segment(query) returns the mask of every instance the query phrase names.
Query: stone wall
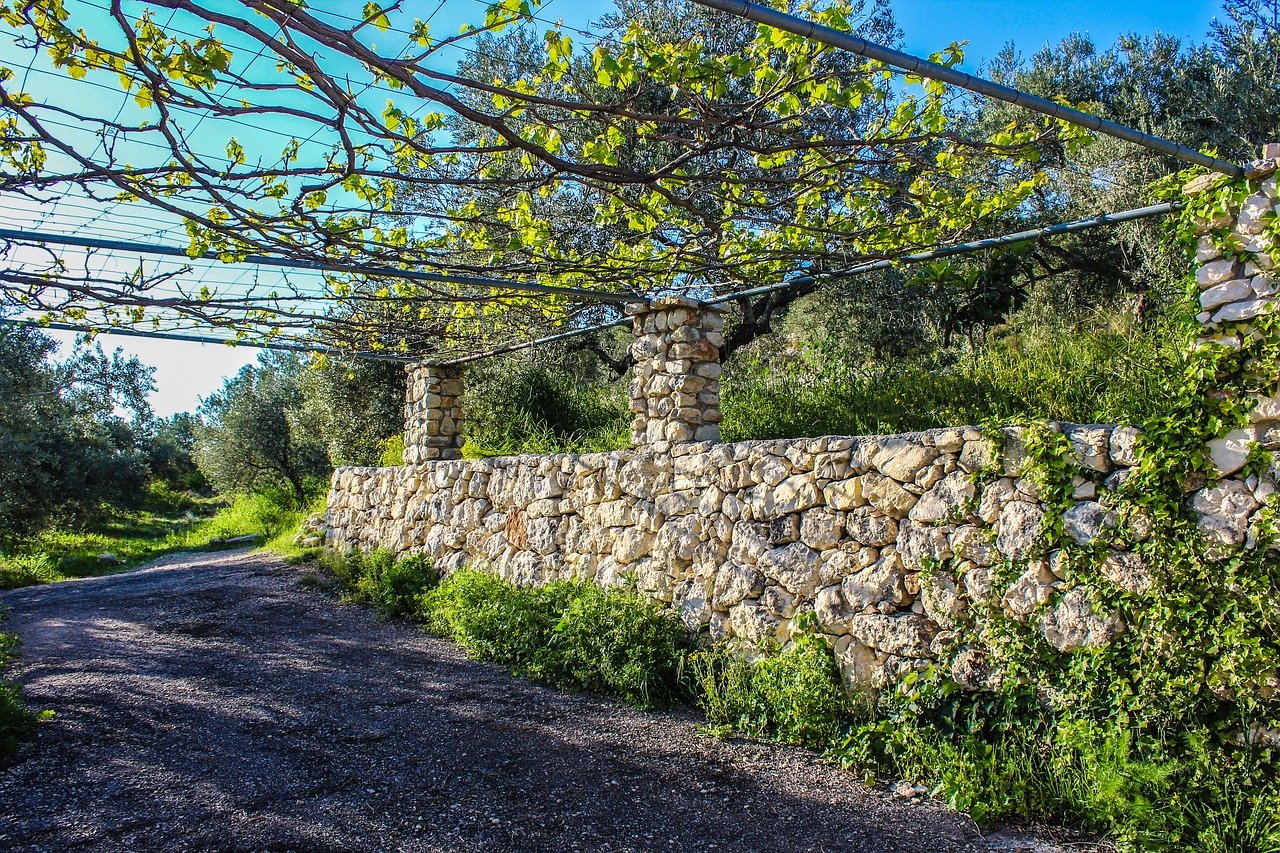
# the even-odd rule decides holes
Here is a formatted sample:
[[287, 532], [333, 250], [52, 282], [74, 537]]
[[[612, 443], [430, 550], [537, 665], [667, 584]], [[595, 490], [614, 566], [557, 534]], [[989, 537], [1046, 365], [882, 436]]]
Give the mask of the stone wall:
[[[1069, 586], [1059, 555], [1038, 550], [1046, 513], [1034, 486], [1020, 476], [1019, 432], [1008, 430], [1003, 460], [993, 460], [993, 443], [972, 427], [864, 439], [835, 437], [726, 444], [691, 443], [603, 454], [512, 457], [434, 462], [397, 468], [345, 468], [335, 472], [329, 506], [329, 545], [432, 554], [447, 572], [467, 563], [525, 585], [572, 577], [616, 585], [632, 575], [644, 593], [672, 605], [690, 629], [750, 643], [787, 642], [793, 616], [812, 610], [819, 629], [829, 635], [850, 682], [876, 686], [937, 657], [953, 638], [948, 631], [971, 601], [996, 602], [1015, 618], [1027, 619], [1039, 609], [1045, 638], [1062, 651], [1101, 644], [1123, 628], [1115, 616], [1095, 614], [1084, 596], [1069, 591], [1050, 607], [1055, 592]], [[1084, 472], [1076, 480], [1076, 502], [1065, 518], [1066, 532], [1078, 543], [1094, 542], [1116, 525], [1106, 500], [1135, 462], [1136, 429], [1061, 425]], [[1103, 570], [1118, 583], [1139, 589], [1149, 582], [1144, 568], [1118, 551]], [[973, 684], [985, 676], [981, 661], [960, 655], [956, 677]], [[1025, 562], [1025, 573], [1002, 585], [992, 569], [1005, 558]], [[1000, 465], [979, 487], [975, 474], [994, 461]], [[954, 557], [953, 572], [930, 572], [931, 565]]]
[[[996, 649], [968, 648], [956, 628], [970, 608], [991, 608], [1035, 627], [1054, 648], [1064, 652], [1104, 645], [1126, 629], [1120, 613], [1102, 606], [1097, 584], [1140, 599], [1153, 587], [1153, 571], [1133, 549], [1151, 535], [1151, 521], [1140, 514], [1119, 518], [1116, 493], [1138, 460], [1139, 432], [1129, 427], [1049, 424], [1065, 436], [1074, 457], [1072, 495], [1044, 500], [1024, 471], [1023, 433], [1010, 428], [994, 441], [970, 427], [895, 436], [838, 437], [718, 444], [721, 323], [717, 308], [678, 298], [660, 298], [634, 310], [633, 441], [638, 449], [602, 454], [461, 460], [461, 375], [453, 368], [422, 365], [410, 369], [404, 468], [340, 468], [329, 496], [327, 541], [330, 546], [431, 554], [446, 572], [466, 563], [523, 584], [578, 577], [609, 585], [634, 580], [645, 594], [671, 604], [690, 629], [751, 646], [788, 641], [796, 616], [807, 612], [830, 639], [849, 683], [877, 688], [936, 659], [945, 659], [957, 683], [976, 689], [1000, 677]], [[1277, 306], [1272, 240], [1280, 146], [1270, 146], [1248, 170], [1256, 192], [1200, 221], [1197, 270], [1204, 331], [1196, 346], [1237, 348]], [[1263, 516], [1276, 491], [1277, 465], [1260, 475], [1245, 466], [1254, 447], [1280, 451], [1280, 397], [1255, 399], [1248, 425], [1208, 443], [1215, 476], [1188, 484], [1187, 500], [1209, 559], [1225, 559], [1270, 529]], [[1222, 176], [1204, 176], [1184, 188], [1190, 199], [1219, 187]], [[1251, 394], [1274, 387], [1275, 376], [1245, 376]], [[1073, 569], [1077, 551], [1088, 565]]]

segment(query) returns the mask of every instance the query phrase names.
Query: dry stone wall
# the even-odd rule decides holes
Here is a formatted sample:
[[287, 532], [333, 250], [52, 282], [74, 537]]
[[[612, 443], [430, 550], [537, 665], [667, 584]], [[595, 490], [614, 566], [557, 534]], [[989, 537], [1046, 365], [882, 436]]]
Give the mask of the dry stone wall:
[[[1019, 429], [990, 438], [970, 427], [894, 436], [838, 437], [718, 444], [721, 320], [715, 308], [680, 298], [660, 298], [634, 311], [633, 450], [602, 454], [460, 460], [462, 378], [455, 368], [411, 367], [407, 400], [404, 468], [342, 468], [334, 474], [325, 535], [329, 546], [430, 554], [446, 572], [468, 564], [526, 585], [576, 577], [608, 585], [634, 581], [643, 593], [671, 605], [690, 629], [753, 647], [787, 643], [799, 623], [812, 623], [831, 640], [848, 683], [877, 689], [937, 660], [945, 663], [957, 683], [976, 690], [1001, 678], [1000, 649], [965, 645], [969, 611], [998, 612], [1032, 626], [1061, 653], [1103, 646], [1127, 629], [1121, 614], [1102, 605], [1118, 590], [1139, 602], [1157, 586], [1157, 571], [1139, 555], [1154, 523], [1142, 513], [1118, 512], [1117, 494], [1139, 460], [1140, 433], [1129, 427], [1051, 424], [1070, 448], [1071, 493], [1042, 496], [1028, 469]], [[1197, 269], [1204, 331], [1196, 346], [1240, 348], [1278, 304], [1274, 267], [1280, 146], [1270, 146], [1248, 170], [1256, 192], [1200, 221]], [[1275, 534], [1266, 516], [1274, 499], [1280, 464], [1248, 465], [1253, 449], [1280, 450], [1280, 397], [1256, 399], [1247, 425], [1208, 443], [1213, 475], [1188, 484], [1187, 500], [1208, 558], [1220, 561]], [[1216, 189], [1224, 178], [1206, 175], [1184, 188], [1189, 198]], [[1258, 376], [1250, 387], [1273, 388], [1275, 376]], [[1077, 555], [1085, 555], [1086, 571], [1072, 569]]]
[[[690, 629], [752, 645], [788, 642], [797, 614], [810, 611], [819, 631], [828, 634], [850, 683], [880, 687], [942, 655], [956, 637], [950, 630], [973, 602], [994, 603], [1016, 619], [1036, 617], [1048, 641], [1062, 651], [1100, 645], [1124, 629], [1116, 615], [1095, 613], [1084, 593], [1053, 594], [1069, 585], [1058, 554], [1043, 552], [1046, 511], [1033, 484], [1023, 477], [1017, 429], [993, 442], [972, 427], [884, 437], [833, 437], [727, 444], [683, 443], [603, 454], [512, 457], [434, 462], [395, 468], [343, 468], [335, 473], [329, 501], [329, 545], [432, 555], [446, 572], [470, 564], [524, 585], [578, 577], [609, 585], [634, 580], [643, 593], [670, 604]], [[1136, 461], [1137, 430], [1119, 427], [1058, 425], [1071, 441], [1083, 474], [1076, 478], [1076, 502], [1063, 520], [1068, 535], [1081, 544], [1101, 541], [1115, 524], [1106, 499]], [[1104, 569], [1122, 583], [1139, 589], [1150, 582], [1145, 568], [1117, 551]], [[987, 674], [981, 653], [955, 656], [956, 679], [978, 687]], [[1026, 572], [1001, 582], [997, 565], [1022, 560]]]

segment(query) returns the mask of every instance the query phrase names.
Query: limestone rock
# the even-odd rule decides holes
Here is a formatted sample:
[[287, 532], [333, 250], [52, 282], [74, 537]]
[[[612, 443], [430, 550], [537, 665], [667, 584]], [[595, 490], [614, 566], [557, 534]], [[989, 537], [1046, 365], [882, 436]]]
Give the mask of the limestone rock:
[[895, 557], [886, 557], [856, 574], [846, 577], [840, 586], [844, 601], [853, 612], [857, 613], [886, 602], [896, 608], [908, 602], [909, 598], [904, 587], [904, 572], [900, 561]]
[[1065, 432], [1077, 460], [1083, 467], [1108, 474], [1112, 468], [1110, 456], [1110, 428], [1090, 425], [1072, 425], [1065, 428]]
[[1138, 464], [1137, 441], [1143, 432], [1137, 428], [1120, 426], [1113, 429], [1110, 438], [1110, 451], [1113, 462], [1117, 465], [1126, 466], [1133, 466]]
[[822, 499], [822, 495], [818, 490], [812, 474], [800, 474], [788, 478], [782, 481], [776, 486], [774, 494], [774, 504], [775, 512], [782, 513], [791, 513], [805, 510], [820, 503]]
[[729, 609], [729, 623], [733, 634], [755, 644], [768, 640], [775, 640], [783, 622], [781, 618], [771, 613], [754, 600], [748, 600], [738, 603]]
[[1250, 428], [1232, 430], [1226, 435], [1212, 440], [1207, 444], [1216, 473], [1221, 477], [1233, 474], [1242, 469], [1247, 462], [1251, 445], [1257, 438], [1256, 430]]
[[911, 614], [890, 616], [877, 614], [855, 614], [850, 617], [849, 634], [861, 644], [888, 654], [911, 659], [932, 659], [930, 645], [938, 630], [931, 622], [921, 615]]
[[951, 528], [942, 528], [917, 524], [909, 520], [904, 520], [899, 526], [899, 533], [897, 541], [898, 553], [907, 571], [918, 571], [927, 559], [942, 563], [953, 555], [949, 535]]
[[1012, 479], [1006, 477], [996, 480], [985, 487], [982, 494], [978, 514], [983, 521], [990, 525], [995, 525], [1003, 509], [1016, 494], [1016, 490]]
[[936, 570], [921, 574], [920, 595], [925, 614], [945, 631], [955, 627], [957, 619], [962, 616], [967, 608], [965, 601], [961, 597], [955, 580], [946, 570]]
[[975, 488], [968, 474], [961, 471], [956, 471], [943, 477], [915, 503], [909, 514], [911, 520], [920, 523], [928, 523], [945, 520], [960, 513], [975, 494]]
[[823, 491], [826, 505], [837, 510], [851, 510], [870, 503], [863, 493], [863, 484], [862, 477], [857, 476], [849, 479], [834, 482], [826, 486]]
[[1103, 647], [1113, 641], [1124, 629], [1124, 622], [1118, 614], [1100, 615], [1096, 613], [1085, 590], [1077, 587], [1064, 595], [1046, 614], [1041, 624], [1042, 633], [1051, 646], [1061, 652], [1067, 652], [1079, 649]]
[[1146, 563], [1140, 555], [1129, 552], [1112, 551], [1102, 564], [1100, 568], [1101, 575], [1121, 589], [1132, 594], [1142, 595], [1149, 591], [1153, 583], [1153, 579]]
[[808, 546], [819, 551], [834, 548], [840, 541], [844, 533], [844, 521], [839, 513], [826, 509], [811, 509], [803, 515], [800, 531], [800, 539]]
[[906, 517], [916, 502], [918, 497], [907, 491], [894, 480], [886, 476], [870, 473], [862, 476], [862, 492], [865, 499], [880, 512], [898, 519]]
[[920, 471], [938, 457], [938, 450], [908, 440], [895, 438], [883, 442], [879, 451], [875, 455], [871, 463], [881, 474], [894, 480], [906, 483], [913, 482]]
[[1201, 489], [1192, 496], [1190, 504], [1192, 509], [1198, 516], [1197, 527], [1209, 542], [1209, 553], [1212, 559], [1223, 559], [1244, 543], [1249, 523], [1249, 517], [1259, 505], [1253, 494], [1244, 483], [1238, 480], [1223, 480], [1218, 485]]
[[787, 546], [770, 550], [759, 559], [758, 567], [768, 579], [775, 580], [789, 592], [794, 595], [805, 597], [812, 595], [818, 582], [819, 557], [817, 552], [800, 542], [796, 542]]
[[1032, 563], [1026, 572], [1015, 581], [1006, 592], [1001, 603], [1004, 610], [1017, 620], [1024, 621], [1037, 609], [1048, 604], [1057, 577], [1051, 572], [1048, 560], [1039, 560]]
[[996, 544], [996, 548], [1009, 559], [1017, 560], [1029, 553], [1040, 534], [1044, 518], [1044, 511], [1038, 505], [1023, 501], [1011, 501], [1000, 511]]
[[764, 589], [764, 576], [753, 567], [730, 561], [723, 565], [715, 575], [713, 605], [714, 610], [723, 610], [733, 606], [746, 599], [758, 596]]
[[1105, 508], [1102, 504], [1095, 501], [1082, 501], [1076, 503], [1064, 513], [1063, 520], [1065, 533], [1079, 545], [1087, 545], [1099, 540], [1108, 532], [1114, 530], [1117, 525], [1116, 516]]
[[845, 526], [848, 537], [855, 542], [865, 546], [880, 547], [896, 541], [899, 530], [898, 522], [892, 518], [876, 514], [870, 510], [862, 509], [846, 515]]
[[848, 632], [848, 619], [852, 615], [841, 594], [841, 587], [837, 585], [832, 585], [819, 590], [814, 600], [814, 615], [819, 629], [830, 634], [842, 634]]
[[965, 525], [957, 528], [952, 536], [951, 543], [954, 556], [958, 559], [972, 562], [982, 566], [989, 566], [995, 563], [997, 559], [997, 555], [991, 541], [989, 532], [973, 525]]

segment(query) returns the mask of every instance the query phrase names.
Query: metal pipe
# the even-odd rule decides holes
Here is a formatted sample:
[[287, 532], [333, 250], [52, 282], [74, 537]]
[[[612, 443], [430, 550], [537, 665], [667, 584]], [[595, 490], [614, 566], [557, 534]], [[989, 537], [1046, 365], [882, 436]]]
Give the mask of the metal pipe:
[[469, 363], [493, 356], [502, 355], [520, 351], [544, 344], [555, 342], [572, 338], [625, 325], [632, 322], [632, 318], [626, 317], [612, 322], [583, 328], [538, 339], [469, 355], [448, 361], [436, 363], [442, 366], [455, 366]]
[[[877, 260], [843, 270], [791, 279], [780, 283], [732, 293], [704, 301], [708, 306], [835, 278], [841, 278], [892, 267], [896, 263], [914, 263], [1026, 242], [1037, 239], [1166, 214], [1180, 210], [1182, 205], [1171, 203], [1157, 205], [1102, 215], [965, 243], [945, 246], [892, 259]], [[633, 318], [627, 317], [618, 320], [477, 353], [438, 363], [443, 366], [461, 365], [491, 357], [520, 351], [544, 344], [565, 340], [621, 326], [631, 322]], [[100, 333], [164, 338], [205, 343], [229, 343], [222, 339], [117, 329]], [[100, 331], [91, 327], [79, 327], [66, 324], [45, 324], [24, 321], [0, 320], [0, 323], [64, 329], [75, 331]], [[333, 353], [337, 350], [275, 344], [255, 344], [246, 342], [240, 345], [271, 349], [289, 349], [297, 351]], [[413, 362], [419, 359], [383, 354], [357, 353], [357, 357]]]
[[[497, 279], [440, 274], [383, 267], [367, 267], [359, 268], [343, 265], [257, 255], [249, 255], [235, 262], [261, 266], [278, 267], [394, 278], [443, 284], [457, 284], [570, 296], [632, 304], [647, 304], [647, 297], [606, 291], [594, 291]], [[45, 243], [177, 257], [194, 260], [186, 251], [177, 247], [152, 245], [127, 241], [82, 237], [0, 228], [0, 239]], [[198, 257], [204, 259], [221, 260], [216, 252], [207, 252]]]
[[890, 48], [873, 43], [854, 35], [836, 30], [744, 0], [692, 0], [700, 5], [754, 21], [863, 56], [906, 71], [963, 88], [1111, 136], [1235, 177], [1243, 177], [1246, 171], [1240, 166], [1199, 152], [1187, 147], [1056, 103], [1015, 89]]
[[1170, 213], [1181, 209], [1182, 205], [1173, 203], [1162, 204], [1097, 216], [975, 241], [936, 248], [895, 258], [868, 262], [848, 269], [795, 278], [776, 284], [744, 290], [707, 300], [705, 304], [719, 304], [742, 298], [756, 296], [831, 279], [847, 277], [889, 268], [898, 263], [920, 263], [951, 256], [1019, 244], [1057, 235], [1073, 233], [1107, 225], [1112, 225]]
[[196, 343], [206, 343], [262, 349], [324, 354], [343, 354], [365, 359], [391, 361], [406, 363], [416, 361], [412, 357], [370, 352], [347, 352], [336, 348], [280, 343], [265, 343], [233, 340], [199, 335], [187, 335], [169, 332], [150, 331], [122, 328], [101, 329], [91, 326], [53, 322], [47, 323], [34, 321], [0, 318], [0, 325], [6, 325], [120, 336], [146, 338]]

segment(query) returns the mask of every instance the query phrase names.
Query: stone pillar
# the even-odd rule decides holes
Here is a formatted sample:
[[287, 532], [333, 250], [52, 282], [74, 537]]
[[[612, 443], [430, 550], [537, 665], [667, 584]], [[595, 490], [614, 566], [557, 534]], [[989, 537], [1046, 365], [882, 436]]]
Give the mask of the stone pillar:
[[721, 416], [719, 405], [720, 349], [723, 345], [723, 321], [718, 308], [680, 297], [658, 297], [647, 306], [634, 306], [628, 310], [633, 316], [635, 340], [631, 349], [636, 362], [630, 390], [630, 406], [634, 416], [632, 438], [636, 446], [651, 445], [657, 442], [718, 441]]
[[[1279, 250], [1265, 233], [1265, 218], [1274, 211], [1279, 212], [1276, 171], [1280, 164], [1280, 144], [1269, 144], [1263, 148], [1262, 159], [1246, 165], [1246, 177], [1259, 187], [1237, 207], [1215, 212], [1207, 219], [1197, 220], [1196, 275], [1202, 312], [1196, 317], [1204, 329], [1196, 346], [1227, 346], [1239, 350], [1253, 330], [1253, 320], [1280, 307], [1280, 271], [1275, 270], [1275, 253]], [[1233, 474], [1245, 465], [1250, 445], [1260, 437], [1260, 429], [1279, 426], [1271, 422], [1280, 420], [1280, 398], [1261, 398], [1250, 414], [1251, 425], [1210, 442], [1209, 447], [1218, 475]], [[1183, 190], [1191, 197], [1213, 190], [1227, 179], [1220, 175], [1208, 174], [1191, 181]], [[1251, 385], [1261, 387], [1271, 384], [1276, 377], [1252, 377]]]
[[461, 400], [465, 368], [424, 364], [406, 366], [408, 375], [405, 410], [404, 463], [409, 465], [428, 461], [461, 458], [461, 449], [463, 442]]

